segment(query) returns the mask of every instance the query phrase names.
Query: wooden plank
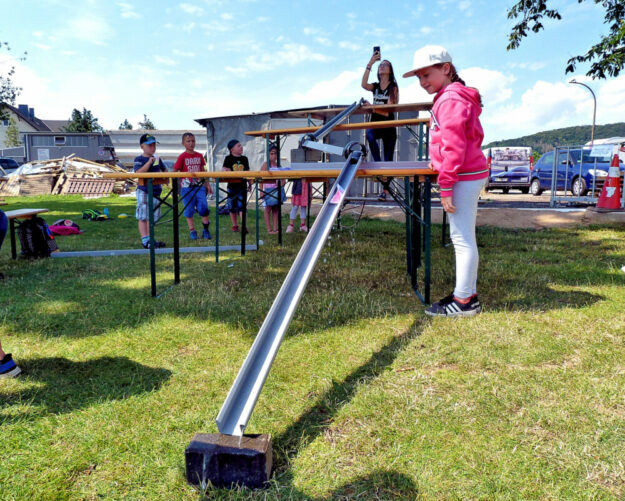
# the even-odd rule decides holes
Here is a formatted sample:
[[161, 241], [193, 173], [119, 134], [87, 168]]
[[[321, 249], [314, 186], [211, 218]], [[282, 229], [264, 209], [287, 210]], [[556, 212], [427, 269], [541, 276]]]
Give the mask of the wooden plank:
[[[395, 127], [422, 124], [429, 124], [429, 118], [413, 118], [409, 119], [393, 120], [377, 122], [366, 122], [346, 124], [341, 124], [334, 127], [333, 131], [344, 130], [353, 130], [374, 129]], [[267, 135], [273, 136], [277, 135], [300, 134], [311, 133], [318, 130], [321, 126], [309, 126], [307, 127], [302, 127], [278, 129], [254, 131], [247, 131], [244, 135], [256, 137], [263, 137]]]
[[[153, 178], [157, 176], [163, 178], [179, 178], [184, 177], [213, 179], [218, 178], [221, 180], [236, 179], [305, 179], [328, 178], [336, 177], [340, 173], [340, 168], [332, 169], [325, 169], [321, 168], [318, 170], [299, 170], [265, 171], [226, 172], [180, 173], [176, 172], [158, 173], [105, 173], [103, 177], [111, 179]], [[357, 177], [403, 176], [436, 176], [437, 172], [427, 168], [407, 168], [397, 167], [395, 168], [370, 169], [364, 168], [358, 170]]]
[[[391, 112], [397, 112], [426, 111], [432, 108], [432, 102], [425, 102], [423, 103], [410, 103], [379, 105], [365, 105], [354, 112], [354, 114], [365, 114], [375, 112], [382, 112], [386, 113]], [[346, 107], [337, 107], [329, 108], [302, 110], [292, 111], [287, 114], [297, 117], [327, 117], [336, 115], [346, 109]]]
[[50, 210], [42, 208], [37, 209], [30, 208], [26, 208], [22, 209], [18, 209], [4, 212], [9, 220], [13, 219], [17, 219], [29, 217], [42, 213], [48, 212]]

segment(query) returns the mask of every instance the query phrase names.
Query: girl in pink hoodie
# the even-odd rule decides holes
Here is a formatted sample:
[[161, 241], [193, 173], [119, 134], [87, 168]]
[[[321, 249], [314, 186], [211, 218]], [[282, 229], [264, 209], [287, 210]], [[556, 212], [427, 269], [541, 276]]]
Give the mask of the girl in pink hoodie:
[[479, 119], [482, 105], [480, 95], [476, 89], [465, 86], [453, 65], [451, 56], [442, 46], [426, 46], [415, 52], [412, 70], [402, 75], [406, 77], [415, 76], [419, 78], [421, 86], [430, 94], [435, 94], [430, 123], [430, 155], [432, 167], [437, 171], [443, 209], [449, 214], [451, 240], [454, 245], [456, 261], [456, 279], [454, 292], [427, 308], [425, 313], [432, 316], [471, 316], [480, 313], [481, 309], [476, 290], [477, 275], [479, 258], [475, 233], [475, 227], [479, 194], [488, 176], [487, 162], [481, 150], [483, 131]]

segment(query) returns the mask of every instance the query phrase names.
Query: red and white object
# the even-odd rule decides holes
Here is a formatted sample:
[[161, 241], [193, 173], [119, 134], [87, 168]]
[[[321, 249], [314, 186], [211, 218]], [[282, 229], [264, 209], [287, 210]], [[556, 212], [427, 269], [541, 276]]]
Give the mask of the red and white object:
[[621, 193], [620, 180], [619, 157], [616, 153], [613, 157], [612, 161], [597, 204], [597, 209], [608, 210], [621, 210]]

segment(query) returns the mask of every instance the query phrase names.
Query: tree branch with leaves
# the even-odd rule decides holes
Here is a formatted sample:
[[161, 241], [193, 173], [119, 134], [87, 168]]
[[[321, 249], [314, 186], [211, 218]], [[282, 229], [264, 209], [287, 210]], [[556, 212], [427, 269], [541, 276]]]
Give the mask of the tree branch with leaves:
[[[567, 62], [565, 73], [574, 73], [577, 64], [588, 62], [592, 63], [586, 75], [594, 79], [604, 79], [608, 76], [617, 77], [625, 65], [625, 0], [594, 0], [594, 4], [601, 4], [605, 11], [604, 22], [609, 28], [608, 34], [601, 37], [600, 41], [591, 47], [585, 54], [572, 57]], [[548, 0], [519, 0], [508, 12], [508, 19], [521, 19], [511, 30], [507, 50], [513, 50], [519, 47], [523, 38], [527, 37], [529, 31], [536, 33], [544, 29], [543, 21], [545, 18], [550, 19], [561, 20], [563, 16], [555, 9], [548, 9]], [[578, 0], [579, 4], [586, 0]]]

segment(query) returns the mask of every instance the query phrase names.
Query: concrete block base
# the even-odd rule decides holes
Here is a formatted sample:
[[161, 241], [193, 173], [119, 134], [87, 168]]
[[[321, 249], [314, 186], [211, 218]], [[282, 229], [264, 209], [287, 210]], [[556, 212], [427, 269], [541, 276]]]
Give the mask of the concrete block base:
[[260, 434], [238, 437], [221, 434], [196, 434], [185, 451], [186, 477], [188, 483], [204, 488], [210, 484], [216, 487], [224, 487], [229, 488], [237, 485], [252, 488], [262, 488], [270, 478], [273, 462], [271, 439], [269, 435]]

